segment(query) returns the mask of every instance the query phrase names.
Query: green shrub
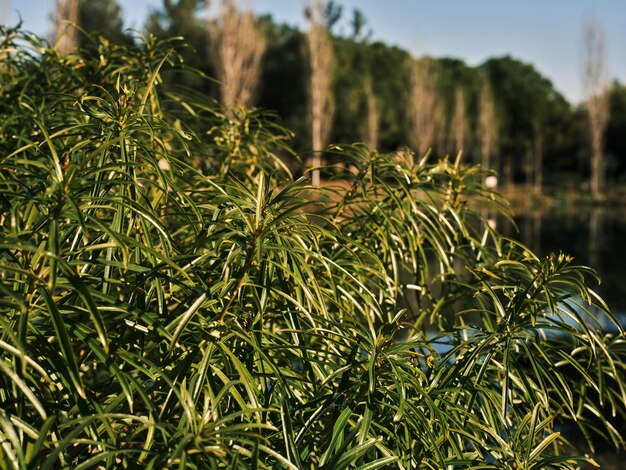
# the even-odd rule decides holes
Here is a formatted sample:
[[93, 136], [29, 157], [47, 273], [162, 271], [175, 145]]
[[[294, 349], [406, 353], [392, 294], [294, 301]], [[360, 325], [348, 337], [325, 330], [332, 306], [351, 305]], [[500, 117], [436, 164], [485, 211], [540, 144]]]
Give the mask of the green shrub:
[[611, 315], [585, 283], [594, 275], [562, 254], [540, 259], [520, 245], [499, 235], [480, 215], [483, 209], [505, 205], [479, 184], [480, 170], [442, 161], [432, 165], [409, 154], [379, 155], [358, 144], [333, 149], [350, 170], [344, 175], [347, 188], [336, 193], [293, 179], [279, 160], [291, 135], [261, 111], [223, 110], [163, 83], [162, 72], [183, 67], [173, 43], [146, 39], [136, 48], [121, 48], [100, 39], [97, 54], [60, 56], [34, 37], [6, 29], [0, 77], [0, 350], [0, 451], [2, 467], [35, 468], [175, 468], [573, 468], [581, 458], [563, 455], [568, 441], [555, 429], [572, 425], [592, 442], [594, 434], [622, 445], [621, 436], [605, 415], [625, 417], [624, 336], [602, 333], [594, 318]]

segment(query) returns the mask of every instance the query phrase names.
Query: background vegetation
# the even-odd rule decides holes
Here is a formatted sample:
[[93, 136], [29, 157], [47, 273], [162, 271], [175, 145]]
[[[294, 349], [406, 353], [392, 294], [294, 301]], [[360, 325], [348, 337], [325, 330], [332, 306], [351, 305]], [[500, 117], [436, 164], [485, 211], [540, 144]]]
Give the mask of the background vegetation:
[[[584, 83], [589, 95], [583, 103], [569, 103], [537, 69], [518, 59], [506, 56], [492, 58], [474, 68], [455, 58], [432, 58], [439, 100], [436, 116], [438, 134], [433, 144], [436, 156], [455, 155], [462, 141], [466, 160], [476, 163], [484, 161], [482, 140], [485, 133], [480, 123], [481, 91], [487, 83], [493, 91], [496, 113], [493, 126], [498, 138], [490, 166], [498, 170], [502, 182], [559, 188], [579, 189], [590, 187], [592, 154], [601, 152], [602, 184], [606, 177], [608, 188], [623, 185], [626, 171], [623, 160], [626, 89], [623, 84], [605, 82], [605, 77], [597, 83]], [[329, 1], [325, 8], [324, 23], [331, 33], [335, 66], [330, 75], [337, 112], [328, 127], [332, 129], [331, 142], [365, 142], [372, 146], [372, 121], [361, 117], [369, 114], [373, 103], [376, 108], [376, 148], [383, 151], [394, 151], [413, 143], [415, 130], [410, 124], [410, 53], [397, 47], [374, 41], [367, 20], [360, 11], [345, 11], [338, 2]], [[275, 23], [269, 15], [256, 20], [265, 39], [256, 41], [266, 45], [260, 69], [261, 77], [256, 86], [257, 105], [278, 112], [287, 127], [295, 131], [294, 148], [306, 155], [313, 149], [310, 110], [308, 106], [310, 66], [306, 32], [287, 25]], [[218, 17], [207, 23], [206, 0], [164, 0], [161, 8], [152, 12], [146, 20], [145, 28], [160, 39], [184, 35], [190, 48], [181, 52], [186, 64], [213, 77], [224, 77], [219, 68], [220, 35], [214, 33], [226, 23]], [[117, 0], [58, 0], [59, 9], [55, 19], [68, 18], [89, 32], [101, 32], [110, 40], [120, 43], [132, 41], [131, 33], [126, 32]], [[588, 106], [597, 102], [607, 107], [608, 121], [600, 151], [592, 149], [592, 129], [588, 122]], [[221, 97], [222, 88], [191, 75], [172, 74], [174, 80], [217, 99]], [[590, 21], [584, 31], [594, 31], [594, 37], [601, 43], [601, 26]], [[459, 140], [458, 117], [463, 116], [463, 139]], [[463, 95], [462, 114], [459, 109], [458, 93]], [[302, 166], [293, 162], [293, 171], [302, 172]], [[73, 3], [77, 5], [75, 16], [70, 15]], [[82, 46], [80, 37], [76, 37], [77, 44]]]

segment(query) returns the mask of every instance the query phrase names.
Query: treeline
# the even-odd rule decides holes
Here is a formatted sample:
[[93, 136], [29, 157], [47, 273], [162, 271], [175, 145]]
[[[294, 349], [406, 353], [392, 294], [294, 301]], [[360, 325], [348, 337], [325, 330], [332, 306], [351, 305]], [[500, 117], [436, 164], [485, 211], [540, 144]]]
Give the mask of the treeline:
[[[330, 35], [332, 45], [331, 90], [334, 107], [325, 117], [330, 118], [328, 142], [340, 143], [362, 141], [381, 151], [394, 151], [408, 146], [422, 154], [430, 148], [435, 157], [455, 155], [462, 149], [465, 162], [485, 164], [497, 170], [503, 182], [535, 185], [585, 187], [590, 177], [591, 150], [585, 105], [573, 105], [532, 65], [508, 56], [493, 58], [474, 68], [457, 59], [423, 57], [415, 60], [406, 50], [371, 39], [372, 33], [361, 11], [346, 12], [335, 2], [325, 4], [322, 20]], [[251, 20], [246, 29], [256, 28], [262, 36], [253, 40], [262, 47], [254, 99], [247, 102], [275, 111], [298, 138], [291, 144], [307, 159], [314, 148], [311, 123], [311, 63], [307, 32], [275, 21], [268, 15]], [[145, 24], [146, 31], [160, 38], [183, 36], [189, 45], [185, 59], [189, 65], [212, 77], [221, 77], [225, 85], [179, 74], [169, 78], [179, 85], [220, 98], [220, 91], [233, 84], [220, 71], [218, 48], [223, 40], [215, 31], [226, 26], [226, 9], [215, 19], [207, 20], [205, 0], [164, 0], [161, 8], [151, 13]], [[608, 120], [603, 143], [603, 163], [609, 185], [623, 184], [626, 177], [626, 86], [616, 82], [610, 87]], [[85, 30], [100, 32], [117, 41], [127, 41], [120, 10], [115, 0], [73, 0], [79, 7], [78, 22]], [[296, 162], [290, 162], [296, 171], [301, 170]], [[236, 10], [236, 2], [224, 2]], [[308, 11], [310, 21], [314, 12]]]

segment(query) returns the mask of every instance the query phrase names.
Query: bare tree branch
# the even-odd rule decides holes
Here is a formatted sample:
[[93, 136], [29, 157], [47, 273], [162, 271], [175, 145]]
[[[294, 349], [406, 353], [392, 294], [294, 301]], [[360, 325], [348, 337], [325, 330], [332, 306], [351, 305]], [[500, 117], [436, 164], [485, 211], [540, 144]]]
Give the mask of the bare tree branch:
[[220, 16], [217, 20], [209, 21], [208, 28], [211, 40], [210, 45], [210, 53], [216, 65], [216, 74], [221, 83], [221, 101], [223, 105], [228, 106], [241, 105], [245, 107], [251, 107], [255, 104], [262, 70], [262, 59], [266, 49], [266, 36], [260, 25], [256, 22], [249, 7], [243, 13], [238, 9], [237, 0], [223, 0]]
[[377, 149], [379, 141], [380, 127], [380, 118], [377, 100], [373, 90], [372, 80], [370, 75], [368, 75], [365, 80], [364, 88], [367, 108], [367, 140], [369, 148], [373, 150]]
[[610, 96], [608, 67], [606, 61], [605, 41], [603, 27], [593, 18], [588, 18], [583, 27], [583, 56], [582, 79], [583, 87], [586, 99], [586, 103], [591, 150], [591, 192], [593, 197], [599, 197], [605, 191], [605, 175], [603, 157], [604, 135], [609, 116], [609, 100]]
[[410, 68], [410, 99], [408, 115], [412, 126], [411, 140], [418, 153], [424, 153], [434, 146], [437, 135], [437, 122], [441, 116], [437, 116], [437, 101], [436, 80], [433, 62], [431, 58], [425, 57], [420, 59], [411, 61]]
[[458, 87], [455, 92], [455, 103], [453, 124], [452, 129], [454, 133], [454, 139], [455, 151], [466, 151], [467, 128], [466, 105], [465, 94], [462, 87]]
[[57, 0], [57, 5], [54, 19], [55, 23], [56, 37], [55, 49], [61, 53], [70, 53], [78, 48], [78, 37], [77, 30], [73, 25], [78, 24], [79, 10], [79, 0]]
[[483, 83], [480, 95], [478, 125], [478, 140], [480, 147], [482, 168], [488, 169], [493, 167], [497, 170], [499, 165], [497, 161], [492, 161], [493, 157], [497, 157], [498, 151], [498, 126], [496, 114], [495, 103], [492, 90], [489, 82], [486, 78]]

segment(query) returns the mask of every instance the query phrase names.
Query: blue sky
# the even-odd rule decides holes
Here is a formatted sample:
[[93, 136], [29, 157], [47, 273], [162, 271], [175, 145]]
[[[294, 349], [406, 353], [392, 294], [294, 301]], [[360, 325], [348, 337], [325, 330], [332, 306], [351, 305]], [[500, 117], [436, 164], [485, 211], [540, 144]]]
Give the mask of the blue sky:
[[[418, 55], [427, 51], [430, 55], [458, 57], [473, 65], [483, 62], [486, 58], [508, 54], [534, 64], [570, 100], [575, 102], [581, 99], [580, 70], [581, 28], [586, 15], [594, 15], [605, 28], [610, 71], [612, 76], [626, 84], [626, 0], [340, 0], [347, 18], [353, 8], [358, 8], [365, 14], [374, 33], [373, 38], [396, 44]], [[50, 31], [49, 16], [56, 0], [0, 0], [5, 7], [9, 2], [12, 13], [12, 21], [16, 21], [16, 10], [21, 13], [25, 28], [40, 34]], [[302, 26], [305, 0], [252, 0], [254, 10], [259, 13], [270, 13], [278, 21]], [[119, 0], [124, 10], [125, 23], [129, 27], [140, 28], [149, 11], [160, 7], [162, 0]]]

